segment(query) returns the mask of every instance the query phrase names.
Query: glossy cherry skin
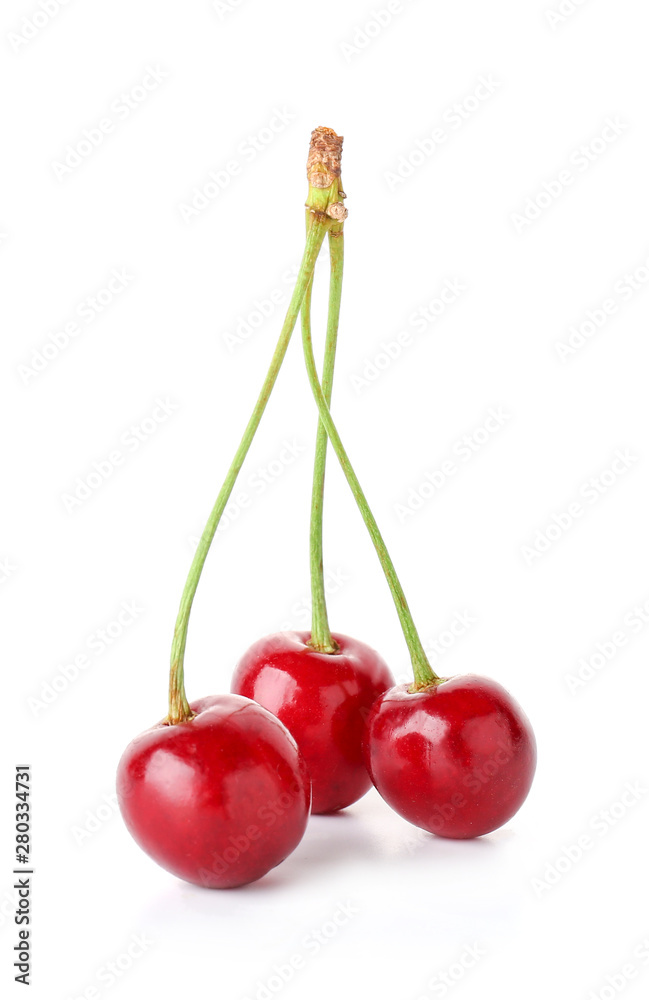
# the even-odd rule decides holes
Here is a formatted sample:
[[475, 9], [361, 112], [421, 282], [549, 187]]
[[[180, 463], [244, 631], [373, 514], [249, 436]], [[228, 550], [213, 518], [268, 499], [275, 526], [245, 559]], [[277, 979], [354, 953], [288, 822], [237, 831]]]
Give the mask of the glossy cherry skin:
[[117, 786], [118, 800], [125, 824], [136, 841], [158, 864], [183, 880], [210, 888], [231, 888], [257, 880], [292, 853], [304, 834], [310, 809], [310, 781], [304, 760], [289, 732], [273, 715], [251, 700], [227, 694], [198, 700], [190, 706], [196, 714], [192, 721], [171, 725], [161, 721], [130, 742], [118, 765]]
[[252, 698], [278, 717], [294, 736], [304, 756], [311, 776], [313, 797], [312, 813], [334, 812], [353, 803], [372, 786], [363, 760], [362, 743], [370, 710], [377, 698], [395, 682], [387, 666], [376, 650], [346, 635], [334, 634], [340, 651], [332, 654], [316, 652], [307, 645], [309, 632], [281, 632], [262, 638], [250, 647], [236, 666], [231, 688], [233, 692]]
[[444, 680], [441, 684], [410, 694], [408, 684], [395, 687], [385, 693], [375, 705], [368, 721], [365, 758], [374, 785], [392, 808], [411, 823], [439, 836], [458, 839], [477, 837], [497, 829], [517, 812], [529, 792], [536, 766], [536, 743], [530, 723], [520, 707], [506, 690], [493, 680], [475, 675], [465, 675]]

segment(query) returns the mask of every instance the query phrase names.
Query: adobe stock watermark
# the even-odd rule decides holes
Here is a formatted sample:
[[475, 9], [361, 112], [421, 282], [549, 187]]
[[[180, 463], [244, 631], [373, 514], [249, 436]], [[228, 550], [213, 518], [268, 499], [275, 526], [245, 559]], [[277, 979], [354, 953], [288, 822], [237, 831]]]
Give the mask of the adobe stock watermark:
[[467, 974], [488, 954], [487, 949], [475, 941], [472, 945], [466, 945], [453, 963], [446, 969], [437, 972], [427, 981], [426, 986], [427, 993], [418, 995], [417, 1000], [430, 1000], [446, 996], [451, 989], [464, 979]]
[[77, 847], [84, 847], [88, 841], [119, 813], [118, 799], [115, 791], [103, 794], [99, 803], [92, 808], [87, 808], [83, 818], [78, 824], [74, 824], [70, 829], [70, 833]]
[[464, 790], [453, 792], [445, 802], [435, 804], [426, 820], [426, 827], [441, 835], [448, 823], [453, 821], [467, 806], [471, 807], [475, 801], [475, 797], [484, 791], [484, 788], [494, 782], [502, 782], [502, 770], [512, 759], [515, 749], [514, 743], [500, 738], [495, 744], [495, 748], [481, 764], [472, 768], [463, 778], [461, 784]]
[[252, 990], [247, 993], [243, 1000], [271, 1000], [308, 965], [309, 961], [330, 945], [340, 933], [361, 910], [349, 899], [343, 902], [339, 901], [331, 915], [318, 927], [311, 929], [303, 939], [300, 948], [283, 962], [274, 966], [270, 974], [262, 980], [258, 980]]
[[452, 618], [441, 631], [433, 637], [429, 637], [424, 643], [424, 648], [431, 665], [437, 664], [456, 644], [459, 638], [467, 635], [478, 622], [478, 619], [470, 610], [466, 609], [460, 612], [456, 612]]
[[212, 0], [211, 7], [222, 22], [230, 14], [244, 4], [247, 0]]
[[[225, 508], [216, 532], [226, 532], [238, 521], [245, 511], [250, 509], [256, 501], [261, 496], [275, 483], [307, 452], [307, 447], [295, 438], [283, 440], [283, 442], [276, 456], [264, 465], [259, 467], [249, 475], [245, 483], [245, 488], [236, 488]], [[195, 551], [201, 535], [191, 535], [188, 539], [190, 547]]]
[[626, 448], [616, 450], [613, 461], [603, 470], [582, 483], [577, 492], [577, 498], [568, 503], [559, 513], [553, 513], [542, 528], [537, 529], [534, 536], [528, 543], [521, 546], [521, 553], [527, 565], [531, 566], [551, 549], [570, 531], [575, 524], [615, 486], [638, 461], [638, 457]]
[[68, 514], [72, 514], [81, 507], [112, 477], [114, 473], [126, 464], [131, 456], [138, 452], [157, 432], [179, 408], [179, 404], [175, 403], [169, 396], [156, 398], [155, 404], [144, 417], [133, 423], [119, 435], [117, 444], [103, 457], [92, 462], [90, 469], [77, 476], [70, 490], [61, 494], [61, 501]]
[[100, 316], [112, 305], [133, 282], [134, 276], [127, 267], [116, 267], [111, 269], [109, 277], [92, 293], [80, 300], [73, 310], [74, 317], [48, 334], [47, 338], [38, 346], [31, 349], [29, 359], [18, 365], [17, 370], [24, 385], [28, 385], [47, 369]]
[[[263, 294], [256, 297], [243, 312], [230, 323], [228, 329], [221, 334], [221, 338], [230, 356], [264, 327], [267, 322], [275, 316], [279, 307], [287, 306], [299, 272], [299, 264], [294, 264], [284, 269], [272, 288]], [[315, 272], [328, 267], [328, 261], [325, 254], [321, 254], [317, 257]]]
[[[442, 658], [449, 653], [457, 643], [459, 639], [468, 634], [478, 622], [478, 618], [470, 610], [457, 611], [443, 629], [434, 636], [424, 641], [424, 650], [428, 659], [432, 666], [436, 667]], [[412, 682], [412, 668], [410, 667], [396, 678], [397, 684], [408, 683]]]
[[301, 801], [304, 795], [303, 784], [295, 783], [275, 797], [268, 800], [258, 808], [255, 815], [257, 822], [248, 824], [243, 833], [229, 836], [227, 845], [220, 853], [212, 852], [209, 868], [204, 866], [200, 868], [198, 874], [202, 885], [211, 886], [214, 876], [221, 877], [264, 835], [264, 831], [274, 826], [295, 804], [296, 800]]
[[121, 124], [131, 117], [170, 76], [171, 72], [157, 65], [148, 65], [142, 78], [127, 91], [123, 91], [112, 101], [102, 117], [89, 127], [84, 128], [78, 138], [67, 145], [61, 159], [51, 161], [51, 168], [56, 178], [61, 181], [70, 175], [102, 145], [107, 136], [115, 133]]
[[624, 614], [621, 625], [606, 638], [595, 643], [594, 649], [579, 659], [575, 671], [564, 674], [564, 679], [569, 691], [573, 695], [583, 690], [591, 680], [600, 674], [635, 637], [644, 631], [649, 621], [649, 597], [642, 602], [635, 605]]
[[466, 290], [467, 286], [464, 281], [456, 277], [443, 279], [435, 294], [410, 314], [405, 326], [388, 340], [382, 340], [379, 345], [379, 350], [370, 357], [365, 357], [359, 370], [350, 374], [350, 382], [357, 394], [374, 384], [388, 368], [392, 366], [406, 351], [416, 343], [415, 336], [409, 327], [418, 335], [425, 333], [441, 319]]
[[615, 970], [605, 975], [597, 986], [590, 990], [586, 1000], [614, 1000], [635, 980], [642, 974], [649, 964], [649, 936], [647, 936], [633, 948], [627, 960]]
[[17, 571], [17, 566], [14, 564], [9, 556], [0, 557], [0, 586], [5, 584], [14, 576]]
[[265, 325], [268, 320], [275, 315], [278, 309], [288, 303], [290, 291], [297, 276], [297, 268], [294, 275], [293, 268], [288, 268], [282, 274], [279, 281], [267, 292], [255, 298], [248, 309], [237, 317], [232, 323], [228, 330], [222, 332], [221, 338], [231, 355]]
[[181, 217], [186, 224], [190, 223], [212, 204], [233, 181], [242, 175], [246, 167], [258, 158], [293, 121], [298, 117], [284, 105], [280, 108], [275, 107], [266, 123], [247, 136], [236, 147], [233, 155], [218, 167], [210, 170], [207, 178], [194, 187], [188, 199], [179, 203], [178, 208]]
[[567, 164], [549, 180], [544, 180], [538, 190], [526, 198], [522, 206], [509, 216], [517, 235], [522, 235], [551, 208], [574, 183], [577, 179], [591, 169], [594, 164], [598, 162], [605, 153], [613, 147], [629, 126], [617, 115], [606, 119], [604, 124], [597, 134], [573, 150], [567, 157]]
[[[431, 836], [429, 832], [422, 829], [413, 827], [407, 831], [401, 845], [409, 855], [414, 856], [423, 845], [431, 840]], [[410, 677], [403, 681], [404, 683], [413, 678], [411, 673]]]
[[586, 830], [570, 843], [562, 846], [558, 854], [545, 864], [542, 874], [531, 879], [531, 886], [539, 899], [565, 878], [614, 828], [618, 826], [648, 793], [643, 781], [627, 781], [623, 790], [612, 803], [601, 809], [591, 817]]
[[575, 357], [608, 323], [612, 316], [616, 316], [631, 299], [649, 283], [649, 255], [631, 269], [627, 271], [613, 283], [611, 292], [594, 307], [585, 311], [584, 317], [569, 327], [567, 336], [563, 339], [556, 339], [555, 346], [558, 358], [564, 363]]
[[20, 24], [7, 34], [7, 39], [14, 52], [20, 52], [46, 28], [58, 15], [63, 8], [67, 6], [70, 0], [39, 0], [37, 6], [27, 15], [23, 16]]
[[[309, 630], [311, 626], [312, 602], [310, 594], [304, 594], [301, 598], [291, 604], [288, 613], [290, 617], [283, 618], [276, 630], [282, 632], [286, 631]], [[324, 585], [326, 596], [330, 598], [338, 593], [350, 582], [351, 578], [347, 572], [339, 567], [334, 570], [328, 569], [324, 571]]]
[[502, 738], [492, 744], [492, 751], [479, 765], [472, 768], [471, 772], [464, 775], [461, 784], [462, 790], [455, 790], [444, 802], [436, 802], [425, 820], [427, 830], [411, 831], [404, 845], [410, 854], [414, 854], [429, 839], [431, 831], [438, 835], [444, 835], [444, 828], [453, 830], [454, 820], [462, 815], [462, 811], [468, 806], [474, 804], [477, 796], [481, 795], [492, 782], [498, 783], [503, 781], [503, 769], [510, 762], [515, 751], [514, 743]]
[[392, 23], [395, 18], [405, 10], [413, 0], [388, 0], [384, 7], [370, 9], [363, 21], [355, 24], [348, 38], [339, 42], [339, 48], [348, 64], [359, 54], [367, 49]]
[[423, 138], [417, 138], [409, 149], [399, 155], [392, 169], [382, 172], [388, 188], [392, 192], [399, 188], [443, 146], [453, 134], [461, 130], [504, 84], [491, 73], [481, 75], [471, 91], [447, 107], [437, 124], [428, 130]]
[[72, 994], [68, 994], [65, 1000], [97, 1000], [121, 981], [129, 972], [156, 943], [145, 933], [139, 932], [132, 934], [125, 947], [108, 961], [98, 968], [92, 984], [88, 985], [81, 993], [76, 991]]
[[42, 680], [37, 691], [27, 698], [27, 705], [33, 716], [37, 717], [58, 701], [97, 660], [129, 631], [135, 622], [139, 621], [145, 610], [135, 599], [129, 599], [121, 602], [118, 610], [102, 625], [91, 632], [85, 639], [79, 652], [56, 667], [54, 672], [46, 679]]
[[579, 10], [589, 0], [562, 0], [554, 7], [547, 7], [544, 13], [546, 21], [554, 32], [568, 20], [569, 20], [575, 12]]
[[1, 930], [8, 921], [14, 926], [14, 916], [18, 898], [18, 894], [14, 886], [5, 890], [0, 900], [0, 928]]
[[394, 504], [394, 510], [397, 518], [401, 524], [410, 519], [443, 489], [500, 431], [512, 418], [501, 406], [490, 408], [485, 418], [468, 433], [459, 438], [452, 447], [448, 456], [437, 468], [427, 471], [420, 482], [409, 488], [407, 494], [401, 501]]

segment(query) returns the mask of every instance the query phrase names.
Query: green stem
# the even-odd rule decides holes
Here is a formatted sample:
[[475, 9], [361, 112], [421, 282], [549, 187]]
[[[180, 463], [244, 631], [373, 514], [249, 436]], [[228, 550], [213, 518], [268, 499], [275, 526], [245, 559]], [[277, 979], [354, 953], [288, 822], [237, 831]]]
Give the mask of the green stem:
[[312, 391], [318, 407], [320, 418], [339, 461], [372, 540], [392, 594], [401, 625], [411, 657], [416, 688], [424, 687], [441, 681], [428, 661], [395, 569], [372, 512], [348, 457], [330, 413], [323, 389], [319, 381], [313, 351], [310, 329], [303, 324], [302, 334], [305, 362]]
[[[319, 418], [316, 440], [312, 490], [310, 536], [310, 567], [312, 602], [312, 630], [309, 645], [318, 652], [335, 653], [339, 647], [331, 635], [327, 611], [323, 564], [323, 509], [326, 456], [328, 439], [325, 427]], [[324, 358], [321, 381], [322, 391], [327, 407], [331, 402], [341, 299], [344, 257], [344, 235], [341, 226], [337, 226], [329, 233], [330, 271], [329, 304]], [[311, 289], [310, 285], [302, 307], [302, 331], [307, 325], [307, 334], [310, 338], [310, 307]]]
[[284, 323], [270, 366], [254, 409], [197, 547], [182, 595], [172, 643], [169, 689], [169, 706], [168, 723], [175, 724], [189, 720], [193, 715], [186, 696], [184, 681], [184, 660], [188, 623], [195, 594], [205, 561], [217, 528], [272, 391], [284, 358], [307, 289], [311, 281], [317, 257], [327, 232], [332, 226], [332, 220], [319, 212], [314, 218], [309, 230], [299, 273]]

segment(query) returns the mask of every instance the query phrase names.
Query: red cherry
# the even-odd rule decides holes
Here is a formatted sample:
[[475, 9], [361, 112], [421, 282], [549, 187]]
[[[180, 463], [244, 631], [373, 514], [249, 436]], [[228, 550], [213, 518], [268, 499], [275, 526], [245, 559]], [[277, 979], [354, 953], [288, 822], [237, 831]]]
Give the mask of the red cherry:
[[342, 809], [357, 800], [372, 786], [363, 760], [362, 745], [368, 716], [373, 703], [394, 681], [388, 667], [376, 651], [362, 642], [340, 634], [332, 635], [340, 650], [331, 654], [318, 652], [306, 645], [311, 635], [307, 632], [281, 632], [262, 638], [250, 647], [236, 666], [231, 688], [233, 692], [252, 698], [278, 717], [294, 736], [304, 756], [311, 776], [313, 796], [312, 813], [326, 813]]
[[191, 704], [195, 717], [179, 724], [158, 723], [134, 739], [125, 750], [118, 767], [117, 788], [119, 804], [125, 822], [136, 842], [161, 866], [186, 881], [210, 888], [229, 888], [255, 881], [286, 858], [300, 842], [306, 828], [310, 802], [310, 782], [304, 761], [293, 738], [277, 718], [251, 700], [227, 694], [205, 698]]
[[520, 707], [502, 686], [490, 679], [474, 675], [454, 677], [414, 693], [409, 693], [408, 684], [395, 687], [385, 693], [376, 703], [370, 716], [365, 751], [366, 762], [374, 784], [388, 804], [411, 823], [437, 835], [450, 838], [470, 838], [489, 833], [504, 824], [518, 811], [529, 791], [536, 766], [536, 743], [530, 723]]

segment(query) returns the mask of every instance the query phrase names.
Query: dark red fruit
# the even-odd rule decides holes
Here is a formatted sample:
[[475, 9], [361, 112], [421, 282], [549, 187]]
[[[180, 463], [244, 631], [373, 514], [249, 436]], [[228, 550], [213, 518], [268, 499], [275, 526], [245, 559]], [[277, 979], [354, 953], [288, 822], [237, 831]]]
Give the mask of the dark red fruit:
[[362, 756], [362, 745], [368, 716], [373, 703], [394, 681], [388, 667], [376, 651], [363, 643], [341, 634], [333, 635], [340, 651], [331, 654], [316, 652], [307, 645], [309, 632], [283, 632], [264, 637], [251, 646], [238, 663], [232, 681], [232, 691], [254, 699], [279, 718], [294, 736], [304, 756], [311, 776], [313, 796], [312, 812], [325, 813], [342, 809], [359, 798], [372, 786]]
[[134, 739], [125, 750], [118, 767], [117, 790], [122, 817], [135, 840], [159, 865], [186, 881], [210, 888], [229, 888], [255, 881], [286, 858], [300, 842], [306, 828], [310, 803], [310, 782], [304, 761], [293, 738], [279, 720], [251, 700], [226, 694], [204, 698], [191, 705], [195, 718], [172, 726], [162, 721]]
[[518, 811], [529, 791], [536, 766], [536, 743], [530, 723], [520, 707], [503, 687], [490, 679], [474, 675], [454, 677], [415, 693], [409, 693], [407, 684], [392, 688], [377, 701], [368, 722], [365, 759], [374, 784], [388, 804], [411, 823], [439, 836], [451, 838], [470, 838], [489, 833], [504, 824]]

